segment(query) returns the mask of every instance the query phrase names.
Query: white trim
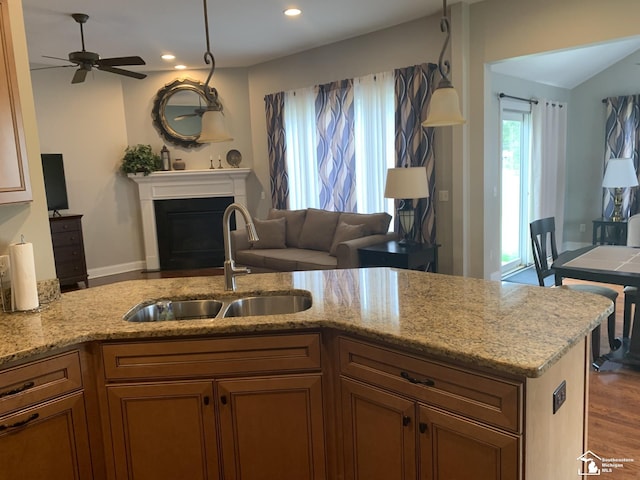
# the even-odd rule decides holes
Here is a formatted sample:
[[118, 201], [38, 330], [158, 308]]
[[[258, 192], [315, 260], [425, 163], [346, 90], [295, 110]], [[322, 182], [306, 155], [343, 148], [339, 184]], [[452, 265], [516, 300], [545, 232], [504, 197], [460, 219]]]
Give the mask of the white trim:
[[88, 270], [88, 275], [90, 280], [93, 279], [107, 276], [125, 273], [133, 271], [145, 269], [145, 261], [136, 261], [132, 262], [107, 266]]

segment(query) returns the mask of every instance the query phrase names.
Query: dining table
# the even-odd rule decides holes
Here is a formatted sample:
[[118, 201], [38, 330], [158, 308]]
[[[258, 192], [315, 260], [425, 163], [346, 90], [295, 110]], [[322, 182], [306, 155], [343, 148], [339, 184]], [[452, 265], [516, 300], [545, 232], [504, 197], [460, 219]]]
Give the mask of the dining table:
[[[555, 282], [557, 286], [562, 285], [563, 278], [569, 278], [601, 283], [638, 287], [640, 292], [640, 248], [623, 246], [605, 245], [593, 245], [574, 250], [566, 251], [558, 255], [552, 266], [555, 273]], [[640, 317], [639, 308], [634, 308], [633, 323], [629, 338], [623, 338], [619, 349], [606, 355], [607, 359], [619, 363], [636, 366], [640, 366]]]

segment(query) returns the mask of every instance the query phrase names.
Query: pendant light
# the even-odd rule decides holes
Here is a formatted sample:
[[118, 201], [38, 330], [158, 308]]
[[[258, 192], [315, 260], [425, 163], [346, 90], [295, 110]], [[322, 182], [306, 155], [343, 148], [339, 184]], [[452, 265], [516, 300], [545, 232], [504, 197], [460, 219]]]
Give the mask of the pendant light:
[[443, 0], [443, 16], [440, 22], [441, 31], [446, 33], [446, 38], [439, 57], [438, 67], [441, 77], [442, 77], [436, 89], [433, 93], [429, 104], [427, 118], [422, 124], [422, 126], [429, 127], [434, 127], [456, 125], [466, 123], [460, 111], [458, 95], [451, 82], [448, 76], [450, 71], [450, 64], [448, 60], [444, 60], [444, 53], [450, 42], [450, 22], [447, 16], [447, 11], [446, 0]]
[[207, 5], [207, 0], [203, 0], [204, 10], [206, 45], [207, 50], [204, 55], [204, 60], [207, 65], [211, 65], [209, 74], [204, 86], [204, 92], [207, 102], [207, 106], [201, 118], [201, 132], [197, 139], [197, 143], [215, 143], [229, 141], [233, 140], [227, 129], [225, 124], [222, 104], [219, 100], [217, 90], [209, 86], [209, 84], [215, 69], [215, 60], [211, 51], [210, 44]]

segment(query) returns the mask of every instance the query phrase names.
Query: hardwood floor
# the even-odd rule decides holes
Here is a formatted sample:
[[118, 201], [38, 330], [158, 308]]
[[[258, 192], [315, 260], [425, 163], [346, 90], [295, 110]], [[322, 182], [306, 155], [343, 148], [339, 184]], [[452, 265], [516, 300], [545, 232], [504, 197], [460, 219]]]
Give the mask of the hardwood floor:
[[[602, 458], [617, 459], [623, 458], [635, 460], [632, 462], [624, 462], [622, 468], [616, 468], [610, 473], [602, 471], [601, 477], [617, 480], [637, 480], [640, 476], [640, 370], [607, 363], [600, 372], [591, 371], [589, 391], [590, 399], [589, 404], [588, 447], [595, 454]], [[90, 285], [95, 286], [133, 279], [138, 279], [222, 274], [222, 268], [160, 272], [150, 272], [138, 271], [90, 280]], [[622, 328], [624, 297], [621, 286], [610, 285], [619, 292], [616, 308], [616, 333], [621, 336]], [[601, 328], [601, 344], [604, 352], [608, 342], [605, 328]], [[566, 283], [581, 283], [578, 281], [566, 280]], [[565, 480], [563, 479], [532, 479], [536, 480]]]

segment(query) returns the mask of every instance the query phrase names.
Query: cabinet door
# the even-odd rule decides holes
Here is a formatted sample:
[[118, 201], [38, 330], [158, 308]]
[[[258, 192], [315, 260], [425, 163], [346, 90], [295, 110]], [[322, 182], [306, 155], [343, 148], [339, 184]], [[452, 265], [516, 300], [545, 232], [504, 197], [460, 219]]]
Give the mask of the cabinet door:
[[419, 405], [420, 480], [500, 480], [521, 478], [518, 458], [519, 454], [519, 438], [482, 425], [431, 407]]
[[89, 480], [93, 478], [83, 394], [77, 393], [72, 395], [0, 418], [0, 479], [20, 479], [77, 480], [84, 479]]
[[342, 378], [341, 378], [343, 430], [345, 465], [345, 479], [350, 480], [416, 480], [416, 461], [415, 402], [380, 389]]
[[212, 382], [179, 382], [109, 386], [107, 390], [116, 478], [121, 479], [152, 480], [163, 479], [185, 479], [194, 480], [219, 478], [216, 437], [213, 389]]
[[218, 382], [218, 393], [224, 478], [228, 480], [320, 480], [326, 478], [321, 375], [291, 375], [276, 377], [237, 379]]
[[18, 82], [16, 73], [12, 39], [9, 22], [9, 14], [6, 0], [0, 0], [0, 7], [0, 149], [0, 204], [31, 201], [32, 196], [27, 161], [26, 147], [24, 135], [24, 129], [19, 98]]

